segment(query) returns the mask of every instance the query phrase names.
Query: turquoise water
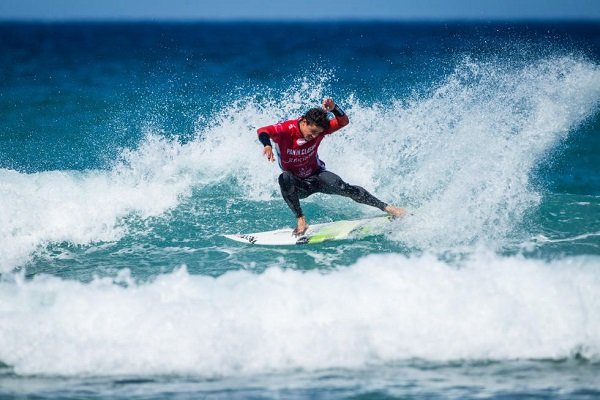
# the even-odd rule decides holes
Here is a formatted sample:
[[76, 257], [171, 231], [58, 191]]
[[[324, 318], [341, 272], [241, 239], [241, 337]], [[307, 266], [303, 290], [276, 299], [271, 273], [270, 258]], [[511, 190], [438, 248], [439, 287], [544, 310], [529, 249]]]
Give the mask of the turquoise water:
[[[0, 397], [63, 398], [407, 398], [597, 398], [600, 394], [598, 381], [600, 353], [600, 77], [600, 27], [596, 24], [402, 24], [398, 23], [272, 24], [265, 23], [181, 24], [18, 24], [2, 23], [0, 33]], [[351, 124], [322, 143], [319, 154], [331, 171], [410, 211], [410, 216], [393, 224], [391, 233], [362, 240], [278, 248], [250, 246], [228, 241], [222, 234], [268, 230], [294, 225], [294, 217], [278, 194], [276, 166], [263, 159], [255, 128], [297, 115], [331, 95], [348, 113]], [[318, 194], [302, 202], [309, 224], [373, 216], [381, 212], [346, 199]]]

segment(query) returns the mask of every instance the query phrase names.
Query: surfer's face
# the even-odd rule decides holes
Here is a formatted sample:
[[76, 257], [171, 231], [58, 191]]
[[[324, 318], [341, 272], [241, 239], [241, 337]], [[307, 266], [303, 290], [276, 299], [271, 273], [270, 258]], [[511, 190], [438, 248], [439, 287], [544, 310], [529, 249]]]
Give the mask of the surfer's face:
[[310, 124], [305, 120], [301, 120], [299, 124], [299, 127], [301, 132], [303, 136], [306, 141], [310, 141], [313, 140], [323, 133], [324, 129], [314, 124]]

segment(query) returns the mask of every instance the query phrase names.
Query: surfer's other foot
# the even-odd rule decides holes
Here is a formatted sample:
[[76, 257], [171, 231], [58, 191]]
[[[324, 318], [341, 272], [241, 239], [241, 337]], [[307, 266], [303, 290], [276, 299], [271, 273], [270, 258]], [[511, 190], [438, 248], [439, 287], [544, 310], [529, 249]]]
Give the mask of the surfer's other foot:
[[396, 218], [402, 217], [406, 215], [406, 213], [405, 209], [401, 208], [391, 205], [387, 205], [384, 209], [385, 213], [386, 212], [393, 217]]
[[307, 231], [308, 227], [308, 225], [302, 228], [298, 227], [297, 227], [294, 229], [293, 234], [295, 236], [302, 236]]
[[304, 217], [301, 217], [297, 219], [297, 227], [294, 229], [293, 234], [295, 236], [300, 236], [304, 234], [307, 230], [309, 226], [308, 225]]

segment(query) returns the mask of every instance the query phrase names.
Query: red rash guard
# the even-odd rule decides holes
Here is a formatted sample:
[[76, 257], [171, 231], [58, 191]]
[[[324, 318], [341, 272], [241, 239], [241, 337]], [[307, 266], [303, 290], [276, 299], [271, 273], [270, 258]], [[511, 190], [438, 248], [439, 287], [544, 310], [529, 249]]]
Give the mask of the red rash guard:
[[325, 163], [319, 159], [317, 152], [320, 144], [324, 137], [334, 132], [347, 125], [350, 122], [347, 116], [344, 114], [330, 120], [330, 127], [313, 140], [307, 142], [304, 138], [300, 130], [299, 125], [301, 118], [280, 122], [276, 124], [262, 127], [257, 130], [259, 136], [262, 132], [267, 133], [274, 143], [274, 148], [280, 168], [284, 171], [288, 171], [301, 178], [306, 178], [320, 171], [325, 169]]

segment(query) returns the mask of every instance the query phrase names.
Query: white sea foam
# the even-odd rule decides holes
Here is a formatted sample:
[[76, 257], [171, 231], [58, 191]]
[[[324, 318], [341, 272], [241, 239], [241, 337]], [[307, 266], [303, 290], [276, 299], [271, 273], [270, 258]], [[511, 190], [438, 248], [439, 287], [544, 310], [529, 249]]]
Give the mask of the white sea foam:
[[[500, 242], [521, 219], [524, 211], [538, 203], [539, 195], [530, 184], [530, 172], [548, 152], [568, 136], [569, 132], [595, 111], [600, 100], [600, 69], [588, 61], [566, 57], [545, 60], [520, 66], [465, 61], [443, 82], [421, 97], [385, 105], [362, 103], [354, 98], [336, 98], [350, 116], [351, 124], [325, 141], [319, 151], [329, 168], [349, 182], [363, 186], [385, 201], [405, 206], [414, 213], [392, 237], [411, 246], [428, 249], [439, 249], [481, 242]], [[265, 161], [256, 137], [256, 128], [283, 119], [296, 117], [327, 95], [327, 74], [319, 81], [298, 80], [285, 92], [242, 98], [210, 121], [198, 119], [196, 138], [188, 143], [165, 139], [157, 132], [150, 131], [138, 148], [126, 151], [109, 171], [54, 171], [29, 174], [0, 169], [0, 271], [8, 271], [25, 263], [36, 249], [49, 243], [65, 241], [76, 244], [116, 240], [128, 231], [122, 218], [134, 214], [144, 218], [161, 214], [174, 207], [195, 188], [218, 184], [245, 201], [258, 201], [279, 197], [276, 180], [279, 170]], [[343, 205], [370, 210], [341, 199], [317, 197], [320, 206], [336, 208]]]
[[350, 368], [416, 358], [435, 361], [458, 360], [561, 359], [577, 356], [600, 361], [600, 257], [567, 258], [549, 263], [517, 257], [480, 256], [464, 262], [460, 268], [450, 266], [431, 255], [409, 258], [398, 255], [373, 255], [359, 260], [356, 264], [325, 274], [315, 271], [303, 272], [272, 267], [260, 275], [245, 271], [231, 272], [217, 278], [189, 275], [184, 268], [158, 277], [152, 282], [135, 285], [125, 272], [115, 279], [98, 279], [88, 284], [40, 275], [29, 282], [17, 277], [15, 282], [0, 281], [0, 361], [12, 367], [19, 374], [100, 375], [125, 374], [189, 374], [207, 376], [337, 367]]
[[[116, 240], [128, 229], [121, 222], [122, 217], [134, 213], [143, 218], [161, 213], [178, 204], [179, 197], [190, 188], [190, 178], [172, 168], [168, 161], [173, 156], [172, 151], [177, 149], [164, 140], [150, 137], [143, 147], [152, 147], [152, 152], [141, 151], [144, 157], [133, 158], [109, 171], [55, 171], [27, 174], [0, 169], [0, 271], [7, 271], [24, 263], [37, 248], [51, 242], [69, 242], [77, 244]], [[141, 164], [140, 159], [149, 164], [155, 162], [152, 168]]]
[[[274, 185], [278, 172], [273, 165], [271, 169], [262, 156], [255, 129], [272, 122], [274, 117], [289, 112], [292, 118], [300, 114], [300, 93], [291, 91], [282, 95], [288, 99], [285, 104], [275, 104], [273, 100], [232, 105], [230, 113], [215, 117], [211, 123], [199, 119], [196, 139], [183, 145], [176, 139], [168, 139], [147, 127], [147, 135], [137, 148], [125, 150], [109, 171], [53, 171], [28, 174], [0, 168], [0, 241], [0, 272], [10, 270], [25, 263], [36, 249], [49, 243], [64, 241], [77, 244], [116, 240], [128, 231], [122, 217], [134, 214], [144, 218], [158, 215], [178, 205], [183, 198], [190, 194], [192, 188], [229, 181], [230, 189], [249, 200], [263, 200], [271, 197], [278, 191]], [[305, 80], [298, 82], [304, 102], [319, 101], [322, 84], [312, 88]]]
[[[424, 248], [450, 247], [478, 242], [499, 242], [520, 222], [525, 211], [538, 204], [540, 195], [530, 182], [530, 176], [535, 167], [591, 114], [597, 112], [600, 101], [600, 69], [595, 65], [565, 57], [523, 64], [473, 62], [467, 59], [429, 95], [389, 106], [378, 106], [354, 104], [350, 111], [352, 123], [346, 130], [346, 139], [323, 147], [323, 158], [330, 161], [331, 169], [343, 171], [347, 178], [374, 189], [383, 199], [407, 206], [414, 214], [395, 237], [408, 245]], [[357, 161], [358, 168], [344, 168], [349, 159]]]

